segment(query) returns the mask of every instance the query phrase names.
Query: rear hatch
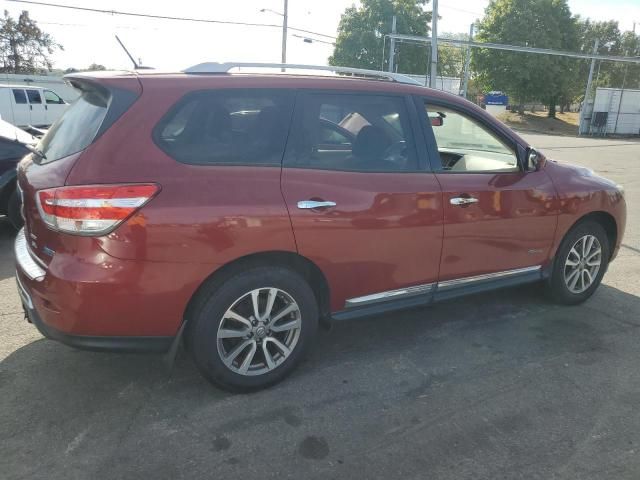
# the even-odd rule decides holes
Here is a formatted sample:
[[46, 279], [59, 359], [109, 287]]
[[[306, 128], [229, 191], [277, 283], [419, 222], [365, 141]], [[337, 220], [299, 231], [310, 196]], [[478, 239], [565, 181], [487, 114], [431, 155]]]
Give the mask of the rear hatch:
[[54, 253], [63, 247], [63, 235], [48, 227], [43, 220], [36, 201], [37, 191], [64, 186], [66, 179], [77, 161], [93, 143], [102, 138], [106, 132], [129, 108], [141, 94], [142, 88], [138, 78], [133, 74], [110, 73], [98, 76], [89, 74], [66, 77], [67, 81], [80, 91], [80, 95], [51, 127], [46, 134], [36, 146], [41, 155], [33, 153], [25, 157], [18, 166], [18, 184], [21, 191], [25, 221], [25, 234], [32, 252], [43, 264], [48, 265]]

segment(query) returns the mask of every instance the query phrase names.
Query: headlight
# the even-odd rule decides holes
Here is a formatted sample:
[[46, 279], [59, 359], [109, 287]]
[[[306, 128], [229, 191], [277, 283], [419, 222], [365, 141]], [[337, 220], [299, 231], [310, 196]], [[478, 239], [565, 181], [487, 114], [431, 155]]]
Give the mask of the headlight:
[[625, 191], [623, 186], [619, 184], [616, 184], [616, 187], [617, 189], [624, 198], [625, 195]]

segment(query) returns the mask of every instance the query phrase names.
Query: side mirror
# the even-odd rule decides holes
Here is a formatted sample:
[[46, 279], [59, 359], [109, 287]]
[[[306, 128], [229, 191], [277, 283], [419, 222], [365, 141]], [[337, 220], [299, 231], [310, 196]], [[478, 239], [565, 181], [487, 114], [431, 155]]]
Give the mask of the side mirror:
[[444, 122], [444, 121], [443, 117], [439, 116], [437, 117], [432, 117], [430, 118], [431, 124], [431, 126], [442, 126]]
[[542, 167], [544, 163], [545, 159], [544, 155], [543, 155], [532, 148], [529, 148], [527, 152], [527, 162], [526, 166], [528, 171], [539, 171]]

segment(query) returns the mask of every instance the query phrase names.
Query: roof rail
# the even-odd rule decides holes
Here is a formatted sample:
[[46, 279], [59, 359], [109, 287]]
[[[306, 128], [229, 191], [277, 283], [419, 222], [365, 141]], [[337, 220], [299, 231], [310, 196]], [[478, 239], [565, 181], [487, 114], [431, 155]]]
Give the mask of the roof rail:
[[297, 64], [265, 63], [227, 63], [208, 62], [198, 64], [183, 70], [184, 73], [193, 74], [222, 73], [229, 73], [229, 71], [238, 68], [259, 68], [289, 70], [327, 71], [342, 74], [350, 74], [353, 76], [359, 76], [371, 78], [384, 79], [401, 83], [422, 86], [419, 82], [405, 75], [396, 73], [355, 68], [334, 66], [324, 66]]

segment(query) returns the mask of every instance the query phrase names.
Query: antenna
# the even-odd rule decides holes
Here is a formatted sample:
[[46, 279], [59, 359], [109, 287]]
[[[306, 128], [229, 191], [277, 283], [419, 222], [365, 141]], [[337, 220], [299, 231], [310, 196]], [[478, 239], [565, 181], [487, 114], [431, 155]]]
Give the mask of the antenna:
[[115, 37], [118, 42], [129, 58], [133, 64], [135, 70], [148, 69], [152, 69], [152, 67], [143, 66], [136, 62], [134, 58], [117, 35], [115, 35]]

